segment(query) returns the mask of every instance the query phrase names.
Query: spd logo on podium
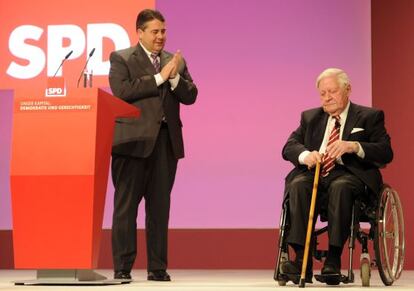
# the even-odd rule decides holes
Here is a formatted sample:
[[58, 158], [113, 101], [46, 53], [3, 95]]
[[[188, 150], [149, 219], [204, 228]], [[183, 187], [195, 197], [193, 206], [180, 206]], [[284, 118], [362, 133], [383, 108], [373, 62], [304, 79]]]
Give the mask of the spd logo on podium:
[[63, 77], [49, 77], [47, 80], [47, 86], [45, 92], [45, 97], [65, 97], [66, 95], [66, 89], [65, 82]]

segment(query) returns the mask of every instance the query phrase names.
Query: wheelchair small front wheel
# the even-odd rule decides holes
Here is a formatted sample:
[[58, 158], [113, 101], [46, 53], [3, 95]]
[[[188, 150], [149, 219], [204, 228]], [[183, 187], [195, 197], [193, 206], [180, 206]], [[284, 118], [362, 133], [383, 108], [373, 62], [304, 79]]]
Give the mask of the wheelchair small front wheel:
[[370, 279], [371, 275], [370, 264], [368, 260], [362, 260], [361, 263], [361, 276], [362, 286], [365, 287], [369, 287], [370, 285]]

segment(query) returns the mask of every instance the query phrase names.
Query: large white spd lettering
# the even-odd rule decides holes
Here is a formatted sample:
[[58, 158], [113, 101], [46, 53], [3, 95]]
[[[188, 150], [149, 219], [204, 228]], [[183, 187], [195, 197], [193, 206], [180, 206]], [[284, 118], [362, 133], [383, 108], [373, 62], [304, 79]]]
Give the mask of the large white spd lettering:
[[[120, 25], [112, 23], [99, 23], [95, 24], [88, 24], [86, 36], [81, 27], [72, 24], [66, 25], [51, 25], [47, 27], [47, 76], [53, 76], [60, 63], [64, 57], [69, 51], [74, 50], [69, 59], [75, 59], [82, 55], [86, 49], [85, 59], [91, 50], [95, 47], [95, 52], [89, 63], [89, 67], [93, 70], [94, 75], [107, 75], [109, 71], [109, 61], [103, 61], [103, 38], [111, 39], [114, 44], [116, 50], [128, 47], [130, 46], [130, 40], [127, 32]], [[20, 79], [30, 79], [36, 77], [42, 72], [46, 65], [46, 54], [40, 47], [24, 42], [27, 40], [33, 40], [38, 41], [41, 37], [44, 31], [42, 28], [31, 25], [22, 25], [14, 29], [10, 35], [9, 42], [9, 51], [16, 57], [26, 61], [24, 65], [12, 61], [8, 67], [6, 73], [12, 77]], [[69, 45], [65, 47], [62, 46], [64, 39], [69, 39]], [[62, 68], [57, 72], [56, 76], [62, 76]]]
[[9, 66], [7, 70], [7, 74], [13, 77], [21, 79], [28, 79], [36, 77], [43, 69], [45, 65], [46, 59], [45, 54], [41, 48], [25, 43], [25, 40], [28, 39], [39, 40], [44, 30], [39, 27], [30, 25], [24, 25], [19, 27], [18, 27], [10, 34], [9, 43], [9, 48], [13, 55], [19, 58], [24, 59], [29, 61], [29, 64], [25, 66], [12, 62]]

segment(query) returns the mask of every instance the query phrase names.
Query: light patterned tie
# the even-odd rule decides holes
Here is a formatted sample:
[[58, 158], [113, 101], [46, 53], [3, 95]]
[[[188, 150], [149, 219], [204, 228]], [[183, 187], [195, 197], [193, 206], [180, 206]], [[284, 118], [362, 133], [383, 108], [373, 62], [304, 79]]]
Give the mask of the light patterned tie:
[[156, 73], [159, 73], [160, 71], [160, 63], [158, 58], [158, 54], [154, 53], [151, 53], [152, 63], [155, 69]]
[[[336, 159], [332, 157], [329, 157], [325, 151], [325, 154], [322, 159], [322, 169], [321, 173], [322, 177], [324, 177], [328, 176], [331, 170], [334, 169], [335, 165], [335, 161]], [[340, 126], [341, 128], [340, 121], [340, 117], [336, 115], [335, 120], [335, 124], [329, 136], [329, 141], [328, 139], [327, 147], [329, 146], [336, 141], [339, 140], [340, 132]]]

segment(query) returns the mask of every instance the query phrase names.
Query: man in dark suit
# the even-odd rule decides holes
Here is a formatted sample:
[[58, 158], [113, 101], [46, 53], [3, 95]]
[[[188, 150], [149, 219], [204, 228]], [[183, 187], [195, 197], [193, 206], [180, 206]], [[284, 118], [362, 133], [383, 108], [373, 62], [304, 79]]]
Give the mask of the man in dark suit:
[[[293, 163], [295, 167], [286, 177], [285, 195], [289, 196], [289, 209], [290, 229], [287, 241], [296, 253], [296, 260], [283, 263], [281, 272], [288, 274], [300, 274], [306, 234], [314, 176], [314, 168], [317, 162], [321, 162], [321, 172], [318, 191], [322, 196], [317, 203], [327, 203], [329, 245], [328, 254], [321, 272], [326, 275], [340, 275], [342, 249], [350, 233], [351, 218], [353, 202], [358, 195], [365, 195], [367, 189], [373, 193], [378, 193], [382, 184], [382, 180], [379, 168], [384, 166], [392, 160], [393, 156], [390, 140], [384, 125], [384, 115], [382, 111], [354, 104], [349, 101], [351, 90], [351, 85], [347, 75], [343, 70], [331, 68], [322, 72], [317, 79], [316, 86], [319, 92], [322, 107], [304, 111], [301, 116], [300, 126], [291, 134], [283, 149], [283, 158]], [[310, 258], [307, 270], [306, 280], [311, 282], [312, 274], [312, 264]]]
[[115, 279], [131, 279], [130, 273], [136, 257], [136, 221], [138, 206], [144, 196], [145, 201], [148, 280], [171, 281], [167, 270], [167, 241], [170, 201], [170, 195], [174, 182], [178, 159], [184, 157], [182, 130], [182, 123], [180, 117], [180, 103], [187, 105], [193, 104], [196, 100], [197, 90], [179, 50], [174, 55], [164, 50], [166, 38], [166, 28], [164, 18], [159, 11], [147, 9], [140, 12], [137, 17], [136, 27], [140, 42], [135, 46], [111, 53], [110, 58], [111, 66], [109, 76], [110, 85], [114, 95], [141, 109], [140, 119], [123, 118], [117, 119], [112, 152], [112, 175], [115, 188], [112, 233], [112, 244]]

